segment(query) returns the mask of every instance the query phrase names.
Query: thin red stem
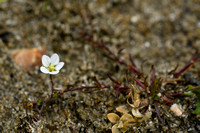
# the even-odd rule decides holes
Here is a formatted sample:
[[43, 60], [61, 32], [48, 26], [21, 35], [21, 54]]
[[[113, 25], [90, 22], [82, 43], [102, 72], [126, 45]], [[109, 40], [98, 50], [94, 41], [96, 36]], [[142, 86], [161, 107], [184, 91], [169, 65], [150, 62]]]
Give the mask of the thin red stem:
[[130, 65], [129, 64], [129, 68], [138, 75], [140, 75], [141, 74], [139, 70], [137, 70], [134, 66]]
[[110, 80], [118, 85], [121, 85], [121, 83], [113, 78], [108, 74], [107, 75]]
[[136, 68], [136, 66], [134, 62], [131, 54], [129, 54], [129, 59], [132, 65], [132, 66]]
[[144, 89], [146, 89], [144, 90], [148, 93], [146, 86], [137, 79], [135, 78], [132, 79], [140, 86]]
[[169, 104], [174, 104], [174, 102], [165, 96], [161, 96], [160, 98], [164, 101], [168, 103]]
[[193, 55], [193, 56], [187, 65], [180, 70], [178, 72], [174, 73], [174, 77], [178, 77], [180, 75], [189, 68], [195, 64], [195, 62], [196, 62], [200, 61], [200, 55], [198, 55], [198, 50], [196, 50], [194, 54]]
[[51, 88], [51, 94], [49, 98], [48, 96], [46, 100], [44, 100], [44, 101], [41, 108], [39, 112], [39, 120], [40, 118], [44, 108], [49, 100], [50, 99], [53, 97], [53, 94], [55, 90], [54, 88], [54, 84], [52, 75], [50, 74]]
[[178, 71], [179, 72], [174, 73], [174, 77], [178, 77], [180, 75], [189, 68], [193, 65], [194, 65], [194, 61], [193, 61], [189, 63], [188, 63], [185, 67]]
[[166, 96], [171, 97], [181, 96], [185, 95], [181, 92], [176, 92], [178, 93], [174, 93], [166, 95]]
[[162, 124], [163, 122], [161, 118], [160, 113], [157, 103], [157, 102], [154, 102], [154, 106], [158, 117], [158, 119]]

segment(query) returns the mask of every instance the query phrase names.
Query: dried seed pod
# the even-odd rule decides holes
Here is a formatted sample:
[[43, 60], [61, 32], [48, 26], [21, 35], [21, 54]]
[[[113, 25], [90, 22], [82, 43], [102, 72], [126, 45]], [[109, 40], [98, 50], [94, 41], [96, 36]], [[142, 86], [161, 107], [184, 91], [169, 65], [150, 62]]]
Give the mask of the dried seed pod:
[[134, 87], [132, 84], [131, 95], [131, 97], [134, 104], [134, 107], [138, 107], [139, 106], [141, 101], [140, 98], [140, 92], [135, 83]]
[[143, 116], [139, 111], [138, 109], [134, 109], [133, 107], [132, 112], [132, 114], [137, 118], [142, 118]]
[[115, 124], [112, 128], [112, 133], [121, 133], [119, 130], [117, 125]]
[[142, 122], [151, 118], [152, 114], [152, 112], [146, 112], [143, 118], [138, 120], [140, 122]]
[[132, 115], [125, 113], [127, 114], [124, 114], [120, 119], [120, 123], [119, 121], [118, 127], [120, 127], [122, 132], [126, 132], [129, 128], [135, 125], [137, 125], [136, 121], [137, 123], [137, 119], [134, 119], [132, 116]]
[[129, 128], [133, 126], [135, 126], [139, 124], [137, 119], [132, 119], [134, 120], [124, 122], [123, 125], [124, 128]]
[[131, 104], [127, 98], [127, 102], [131, 107], [135, 108], [134, 104]]
[[115, 109], [119, 112], [122, 113], [128, 113], [128, 110], [126, 106], [124, 105], [120, 105], [122, 106], [119, 106]]
[[141, 102], [139, 98], [138, 98], [134, 100], [134, 105], [135, 107], [139, 107], [139, 106]]
[[125, 115], [124, 113], [120, 119], [120, 121], [124, 122], [127, 121], [133, 120], [133, 119], [132, 115], [131, 115], [127, 113], [125, 113]]
[[117, 114], [113, 113], [109, 113], [108, 115], [107, 113], [107, 118], [108, 118], [110, 122], [115, 123], [117, 123], [118, 122], [120, 118]]
[[139, 107], [138, 105], [137, 109], [140, 109], [148, 105], [148, 99], [145, 99], [141, 101]]

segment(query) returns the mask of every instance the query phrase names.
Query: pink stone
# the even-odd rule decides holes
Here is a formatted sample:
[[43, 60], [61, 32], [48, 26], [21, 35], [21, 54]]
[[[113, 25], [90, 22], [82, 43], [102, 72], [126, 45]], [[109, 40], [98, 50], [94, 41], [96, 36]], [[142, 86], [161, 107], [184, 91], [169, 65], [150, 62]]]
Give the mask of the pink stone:
[[181, 116], [182, 114], [182, 112], [180, 108], [177, 104], [173, 104], [170, 108], [171, 111], [177, 116]]
[[42, 54], [43, 56], [46, 52], [46, 50], [45, 49], [40, 47], [40, 48], [25, 49], [21, 49], [17, 50], [12, 53], [12, 58], [15, 63], [23, 68], [26, 72], [30, 72], [34, 70], [36, 66], [41, 66], [42, 62], [41, 63]]

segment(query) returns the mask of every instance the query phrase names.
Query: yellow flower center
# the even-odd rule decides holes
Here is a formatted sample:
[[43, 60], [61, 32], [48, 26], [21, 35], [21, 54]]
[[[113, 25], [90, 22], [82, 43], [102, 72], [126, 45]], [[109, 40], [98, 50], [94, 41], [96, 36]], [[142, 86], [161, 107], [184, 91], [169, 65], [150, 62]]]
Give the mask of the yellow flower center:
[[55, 66], [50, 64], [50, 66], [48, 68], [50, 72], [55, 71], [56, 71], [55, 68]]

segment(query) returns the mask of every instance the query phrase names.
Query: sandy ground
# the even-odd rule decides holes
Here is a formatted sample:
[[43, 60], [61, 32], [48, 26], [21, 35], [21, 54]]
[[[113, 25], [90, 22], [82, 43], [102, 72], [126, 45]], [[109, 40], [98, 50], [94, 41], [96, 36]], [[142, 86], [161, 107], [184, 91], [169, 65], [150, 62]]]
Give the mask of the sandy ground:
[[[89, 1], [73, 0], [66, 1], [62, 0], [6, 0], [0, 4], [0, 114], [0, 131], [3, 132], [104, 132], [110, 132], [113, 125], [107, 118], [107, 113], [120, 113], [116, 111], [116, 107], [123, 105], [128, 105], [126, 101], [127, 97], [127, 93], [121, 93], [116, 97], [114, 88], [97, 90], [91, 89], [69, 92], [56, 96], [50, 100], [44, 108], [40, 121], [36, 121], [32, 118], [38, 118], [38, 110], [41, 109], [41, 103], [32, 106], [30, 103], [36, 101], [41, 97], [46, 97], [50, 92], [51, 86], [49, 76], [40, 72], [39, 66], [28, 72], [14, 62], [11, 55], [16, 50], [24, 48], [28, 49], [42, 47], [47, 50], [47, 56], [57, 52], [61, 61], [66, 63], [59, 74], [53, 76], [56, 89], [64, 90], [72, 87], [83, 86], [91, 86], [95, 85], [94, 77], [96, 76], [99, 82], [112, 86], [114, 83], [106, 76], [109, 73], [124, 85], [132, 86], [134, 74], [124, 66], [108, 58], [109, 53], [103, 49], [91, 45], [94, 42], [103, 42], [113, 53], [117, 53], [120, 49], [124, 48], [120, 56], [124, 61], [129, 62], [129, 53], [131, 53], [136, 66], [144, 73], [149, 74], [153, 64], [155, 67], [157, 76], [162, 78], [171, 77], [166, 74], [175, 68], [178, 63], [180, 69], [190, 60], [195, 50], [200, 50], [200, 2], [196, 0], [184, 1], [186, 0], [142, 0], [112, 0], [108, 1], [104, 0], [93, 0]], [[152, 117], [139, 125], [130, 127], [129, 132], [167, 132], [171, 127], [171, 131], [200, 132], [200, 121], [198, 116], [192, 113], [194, 110], [197, 97], [179, 97], [172, 100], [181, 106], [183, 114], [180, 118], [176, 116], [170, 111], [170, 106], [165, 104], [161, 105], [169, 117], [164, 117], [165, 112], [160, 114], [165, 123], [160, 123], [154, 109], [152, 111]], [[196, 80], [200, 80], [200, 66], [198, 62], [186, 72], [191, 74]], [[165, 88], [178, 91], [184, 91], [189, 83], [178, 82]], [[93, 42], [91, 40], [91, 34], [93, 37]]]

